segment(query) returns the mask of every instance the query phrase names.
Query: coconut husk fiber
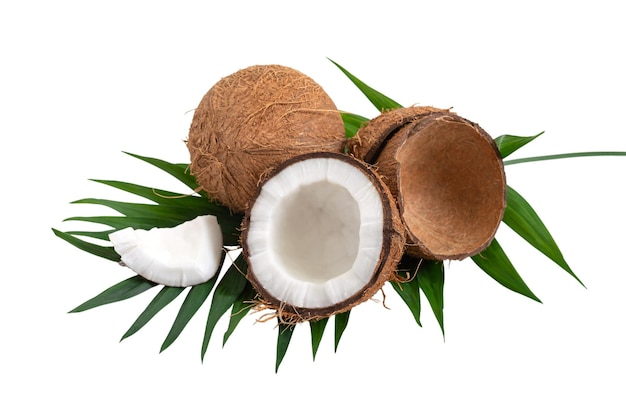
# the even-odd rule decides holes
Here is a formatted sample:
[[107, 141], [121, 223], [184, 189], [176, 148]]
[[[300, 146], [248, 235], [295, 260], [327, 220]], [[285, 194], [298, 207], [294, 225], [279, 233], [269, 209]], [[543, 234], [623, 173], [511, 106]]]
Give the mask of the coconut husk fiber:
[[415, 106], [413, 107], [401, 108], [383, 112], [359, 129], [353, 138], [347, 142], [347, 146], [351, 154], [360, 159], [371, 164], [375, 163], [380, 152], [388, 139], [392, 136], [402, 127], [407, 124], [415, 122], [424, 117], [437, 113], [448, 114], [450, 111], [428, 106]]
[[281, 323], [290, 324], [295, 324], [306, 321], [314, 321], [351, 310], [355, 306], [372, 298], [382, 287], [388, 281], [397, 279], [396, 270], [405, 250], [406, 244], [404, 228], [397, 205], [394, 200], [389, 189], [378, 173], [367, 164], [349, 155], [334, 153], [320, 152], [309, 154], [303, 154], [290, 159], [280, 165], [262, 181], [243, 219], [242, 226], [241, 245], [243, 249], [243, 256], [249, 259], [248, 233], [254, 202], [262, 191], [264, 184], [280, 171], [290, 165], [309, 158], [336, 158], [351, 164], [356, 167], [367, 176], [378, 191], [381, 199], [383, 210], [381, 221], [383, 221], [383, 238], [382, 247], [377, 264], [368, 282], [357, 292], [338, 303], [327, 307], [315, 308], [300, 307], [289, 304], [278, 298], [264, 287], [255, 276], [255, 263], [248, 261], [248, 272], [246, 276], [257, 292], [256, 309], [266, 312], [261, 320], [277, 318]]
[[414, 107], [409, 109], [392, 110], [373, 120], [369, 128], [365, 126], [359, 136], [363, 143], [370, 144], [370, 148], [360, 154], [372, 159], [397, 201], [407, 235], [407, 253], [417, 257], [440, 260], [447, 259], [462, 259], [476, 254], [485, 249], [492, 240], [503, 216], [506, 203], [506, 184], [503, 163], [494, 140], [479, 126], [447, 110]]
[[282, 162], [299, 154], [317, 151], [341, 152], [345, 141], [345, 129], [339, 112], [333, 102], [320, 85], [299, 71], [281, 65], [256, 65], [238, 71], [220, 80], [205, 94], [194, 113], [187, 142], [191, 160], [190, 168], [198, 183], [210, 196], [234, 212], [243, 213], [254, 193], [261, 177]]

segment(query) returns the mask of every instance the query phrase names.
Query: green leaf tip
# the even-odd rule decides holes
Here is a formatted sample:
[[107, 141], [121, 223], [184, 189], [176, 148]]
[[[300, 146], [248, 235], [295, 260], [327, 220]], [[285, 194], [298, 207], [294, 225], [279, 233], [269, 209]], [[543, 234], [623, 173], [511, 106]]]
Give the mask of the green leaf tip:
[[206, 192], [200, 190], [200, 187], [193, 176], [188, 172], [188, 164], [172, 163], [156, 158], [148, 157], [129, 152], [124, 151], [125, 154], [143, 161], [164, 171], [177, 179], [193, 191], [198, 193], [207, 198]]
[[540, 303], [542, 302], [528, 287], [513, 265], [496, 239], [493, 239], [490, 245], [480, 253], [472, 257], [472, 260], [488, 275], [503, 286], [515, 292], [525, 296]]
[[390, 98], [374, 89], [363, 82], [337, 63], [331, 59], [326, 58], [344, 73], [377, 109], [380, 112], [393, 109], [402, 108], [403, 106]]
[[204, 283], [192, 287], [188, 293], [180, 309], [170, 330], [160, 348], [160, 352], [162, 352], [170, 346], [176, 340], [193, 317], [208, 297], [216, 281], [215, 277]]
[[118, 262], [121, 260], [120, 256], [115, 251], [112, 246], [102, 246], [82, 240], [69, 233], [60, 231], [54, 228], [52, 228], [53, 233], [58, 237], [76, 247], [91, 254], [111, 261]]
[[421, 260], [415, 258], [407, 255], [404, 255], [398, 266], [398, 274], [406, 274], [406, 279], [403, 281], [394, 281], [390, 283], [409, 309], [413, 316], [418, 326], [422, 326], [420, 318], [421, 312], [421, 307], [420, 290], [418, 280], [416, 277], [421, 261]]
[[142, 293], [156, 285], [156, 283], [147, 280], [140, 276], [136, 275], [114, 285], [70, 311], [68, 312], [71, 313], [82, 312], [97, 307], [131, 298]]
[[506, 135], [502, 135], [494, 139], [495, 142], [500, 152], [502, 158], [505, 158], [519, 149], [532, 141], [543, 134], [543, 131], [533, 136], [522, 136]]
[[120, 342], [134, 334], [142, 328], [159, 312], [181, 294], [184, 289], [183, 287], [174, 287], [164, 286], [148, 305], [144, 311], [140, 315], [121, 338]]
[[257, 294], [251, 284], [246, 280], [246, 284], [242, 292], [233, 304], [227, 329], [223, 335], [222, 346], [224, 346], [236, 328], [243, 319], [252, 309], [253, 301]]
[[444, 316], [443, 312], [444, 306], [444, 267], [442, 262], [438, 261], [424, 260], [420, 265], [416, 277], [420, 288], [428, 301], [440, 327], [443, 336], [445, 341]]
[[335, 328], [334, 335], [334, 350], [336, 354], [338, 346], [341, 339], [348, 325], [349, 321], [350, 314], [350, 310], [343, 313], [335, 315], [334, 324]]
[[279, 323], [278, 328], [278, 332], [276, 352], [276, 356], [275, 373], [277, 373], [280, 366], [285, 356], [292, 337], [293, 333], [295, 329], [295, 325], [291, 325], [287, 324]]
[[309, 321], [310, 326], [311, 334], [312, 349], [313, 361], [315, 361], [316, 355], [327, 324], [329, 319], [325, 318], [317, 321]]
[[225, 314], [227, 310], [233, 306], [239, 297], [245, 290], [247, 280], [245, 276], [247, 269], [247, 264], [243, 255], [239, 255], [226, 272], [218, 284], [213, 295], [206, 323], [202, 346], [201, 355], [202, 361], [204, 359], [212, 333], [219, 319]]
[[519, 193], [509, 186], [507, 186], [507, 205], [504, 213], [503, 222], [535, 248], [546, 256], [577, 280], [580, 284], [584, 286], [582, 282], [570, 267], [550, 233], [536, 212], [532, 207]]

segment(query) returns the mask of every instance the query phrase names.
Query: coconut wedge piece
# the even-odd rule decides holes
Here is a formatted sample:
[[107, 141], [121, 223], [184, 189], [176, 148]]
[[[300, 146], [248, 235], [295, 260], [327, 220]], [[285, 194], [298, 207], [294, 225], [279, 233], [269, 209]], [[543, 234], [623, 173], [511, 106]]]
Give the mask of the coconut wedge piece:
[[407, 253], [417, 257], [440, 260], [447, 259], [462, 259], [479, 253], [490, 244], [503, 217], [506, 203], [506, 183], [503, 162], [494, 140], [479, 126], [449, 111], [428, 107], [413, 107], [384, 112], [357, 132], [353, 152], [358, 156], [375, 165], [397, 201], [407, 234]]
[[343, 154], [322, 152], [297, 156], [282, 164], [262, 182], [244, 218], [242, 236], [243, 253], [248, 262], [248, 279], [260, 295], [262, 306], [274, 310], [281, 321], [291, 323], [319, 319], [348, 310], [371, 297], [393, 276], [403, 251], [404, 233], [397, 207], [386, 186], [377, 174], [361, 161]]
[[220, 266], [222, 255], [222, 232], [215, 216], [205, 215], [183, 223], [173, 228], [154, 228], [147, 230], [127, 228], [112, 233], [108, 236], [115, 250], [121, 257], [122, 264], [128, 267], [141, 276], [156, 283], [168, 286], [184, 287], [204, 283], [214, 276]]

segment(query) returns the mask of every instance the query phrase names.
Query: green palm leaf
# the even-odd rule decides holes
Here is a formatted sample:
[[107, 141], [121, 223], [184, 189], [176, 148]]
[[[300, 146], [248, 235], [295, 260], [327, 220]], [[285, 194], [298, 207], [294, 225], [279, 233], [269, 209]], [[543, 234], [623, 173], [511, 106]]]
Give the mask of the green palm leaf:
[[405, 303], [411, 312], [416, 322], [420, 327], [422, 326], [420, 318], [421, 310], [420, 288], [417, 275], [421, 261], [413, 257], [405, 255], [398, 266], [398, 273], [406, 273], [408, 280], [402, 283], [395, 281], [391, 283], [394, 289]]
[[52, 228], [53, 233], [58, 237], [78, 248], [89, 253], [94, 255], [100, 257], [113, 261], [118, 262], [121, 260], [120, 256], [115, 251], [112, 247], [106, 247], [91, 243], [85, 241], [74, 236], [69, 233], [63, 232]]
[[160, 159], [142, 156], [124, 151], [124, 153], [148, 163], [164, 171], [177, 179], [188, 187], [193, 191], [198, 193], [207, 198], [208, 196], [200, 187], [193, 176], [189, 172], [189, 168], [187, 164], [177, 164], [164, 161]]
[[499, 283], [505, 287], [511, 290], [527, 297], [541, 303], [540, 299], [536, 297], [523, 280], [514, 267], [498, 242], [495, 238], [488, 247], [480, 253], [471, 258], [482, 270]]
[[[137, 229], [143, 229], [148, 230], [155, 227], [160, 228], [165, 228], [174, 227], [186, 221], [180, 217], [170, 217], [164, 216], [160, 217], [152, 216], [137, 217], [121, 216], [94, 216], [90, 217], [78, 216], [67, 218], [63, 221], [78, 221], [94, 223], [106, 225], [114, 229], [105, 232], [109, 233], [129, 227]], [[238, 216], [233, 215], [228, 217], [218, 217], [218, 222], [222, 231], [223, 239], [223, 244], [229, 246], [236, 246], [239, 242], [239, 228], [241, 223]], [[68, 237], [59, 234], [59, 231], [53, 230], [60, 238]], [[68, 243], [75, 240], [71, 240], [67, 239]], [[80, 232], [71, 232], [75, 234]]]
[[509, 186], [507, 188], [507, 206], [504, 213], [503, 222], [534, 247], [545, 255], [567, 272], [582, 284], [583, 284], [567, 263], [553, 238], [535, 211], [525, 199], [517, 192]]
[[134, 276], [114, 285], [70, 311], [70, 313], [82, 312], [100, 306], [128, 299], [142, 293], [156, 285], [157, 284], [147, 280], [140, 276]]
[[[202, 206], [198, 206], [193, 200], [189, 200], [189, 207], [185, 203], [173, 205], [162, 205], [121, 202], [102, 199], [88, 198], [71, 202], [75, 204], [96, 204], [109, 207], [142, 225], [134, 228], [172, 227], [202, 215], [213, 215], [217, 216], [225, 238], [235, 235], [237, 238], [228, 238], [229, 243], [237, 243], [240, 225], [243, 217], [237, 214], [224, 214], [222, 207], [212, 204], [207, 200]], [[119, 217], [73, 217], [65, 220], [76, 220], [103, 223], [109, 225], [106, 221], [113, 221], [110, 219]]]
[[505, 158], [520, 148], [529, 143], [544, 133], [545, 132], [541, 132], [534, 136], [524, 136], [502, 135], [498, 137], [494, 140], [500, 152], [502, 158]]
[[[208, 194], [198, 185], [194, 176], [189, 173], [189, 164], [179, 163], [171, 163], [160, 159], [143, 156], [127, 152], [123, 152], [129, 155], [152, 165], [164, 171], [180, 181], [188, 187], [194, 192], [198, 193], [206, 201], [207, 211], [204, 213], [215, 215], [222, 219], [232, 217], [229, 209], [224, 206], [219, 205], [209, 200]], [[241, 216], [235, 216], [234, 217], [239, 219], [239, 223], [241, 220]], [[136, 187], [135, 191], [140, 191]]]
[[[235, 215], [231, 214], [228, 208], [210, 201], [207, 193], [200, 188], [196, 181], [195, 177], [189, 173], [189, 165], [181, 163], [175, 164], [160, 159], [142, 156], [133, 153], [125, 152], [125, 153], [148, 163], [168, 173], [180, 181], [187, 186], [193, 191], [201, 195], [205, 201], [206, 210], [202, 210], [202, 214], [209, 214], [217, 216], [223, 229], [225, 238], [231, 241], [236, 239], [231, 238], [240, 224], [242, 219], [242, 215]], [[228, 230], [224, 231], [224, 227]]]
[[339, 343], [348, 324], [350, 315], [350, 309], [346, 312], [335, 315], [334, 324], [334, 347], [336, 353]]
[[311, 333], [312, 347], [313, 360], [315, 360], [316, 355], [327, 324], [328, 322], [328, 318], [324, 318], [316, 321], [309, 321]]
[[504, 162], [505, 165], [510, 165], [530, 162], [541, 161], [570, 158], [586, 157], [609, 156], [626, 156], [626, 152], [616, 151], [599, 151], [595, 152], [589, 152], [567, 153], [523, 158], [505, 161]]
[[293, 333], [295, 329], [295, 325], [289, 325], [280, 323], [278, 326], [278, 333], [276, 353], [276, 359], [275, 372], [277, 372], [284, 358], [291, 340]]
[[183, 194], [139, 185], [120, 181], [91, 179], [92, 181], [112, 187], [152, 201], [164, 206], [170, 206], [174, 207], [179, 206], [201, 210], [205, 208], [209, 201], [205, 198], [188, 194]]
[[223, 276], [213, 295], [210, 308], [207, 319], [201, 354], [203, 360], [211, 337], [216, 324], [228, 309], [232, 307], [245, 288], [247, 281], [245, 275], [247, 271], [247, 265], [244, 256], [240, 255]]
[[164, 286], [148, 305], [145, 309], [121, 338], [120, 341], [134, 334], [142, 328], [159, 312], [181, 294], [184, 289], [183, 287], [174, 287]]
[[256, 292], [250, 283], [246, 282], [244, 289], [233, 304], [228, 327], [224, 334], [222, 345], [225, 345], [227, 341], [234, 331], [240, 322], [248, 313], [252, 308], [253, 301], [256, 295]]
[[355, 114], [343, 112], [341, 115], [344, 125], [346, 134], [346, 138], [352, 138], [363, 125], [367, 123], [370, 119]]
[[170, 346], [179, 336], [195, 314], [206, 300], [216, 282], [216, 278], [214, 276], [213, 278], [204, 283], [192, 287], [188, 293], [176, 317], [174, 322], [161, 347], [160, 352], [162, 352]]
[[381, 112], [402, 107], [402, 105], [367, 85], [334, 61], [329, 59], [337, 67], [353, 82], [372, 104]]
[[172, 220], [180, 223], [194, 218], [202, 214], [202, 211], [199, 212], [192, 208], [186, 208], [179, 206], [174, 207], [170, 206], [165, 206], [153, 204], [146, 204], [122, 202], [103, 199], [90, 198], [86, 198], [70, 202], [73, 204], [95, 204], [111, 208], [125, 216], [132, 217], [148, 217], [160, 220]]
[[420, 265], [416, 276], [420, 289], [421, 289], [428, 301], [441, 329], [443, 335], [445, 336], [443, 311], [444, 307], [444, 272], [443, 263], [436, 261], [432, 261], [424, 260]]
[[[88, 237], [105, 241], [109, 243], [109, 234], [116, 230], [108, 230], [104, 231], [67, 231], [64, 233], [74, 236], [79, 236]], [[105, 247], [108, 248], [110, 247]]]
[[180, 224], [180, 220], [168, 218], [142, 217], [112, 216], [94, 216], [88, 217], [80, 216], [76, 216], [65, 219], [64, 221], [80, 221], [100, 224], [109, 226], [117, 230], [123, 229], [129, 227], [137, 229], [150, 229], [154, 227], [173, 227]]

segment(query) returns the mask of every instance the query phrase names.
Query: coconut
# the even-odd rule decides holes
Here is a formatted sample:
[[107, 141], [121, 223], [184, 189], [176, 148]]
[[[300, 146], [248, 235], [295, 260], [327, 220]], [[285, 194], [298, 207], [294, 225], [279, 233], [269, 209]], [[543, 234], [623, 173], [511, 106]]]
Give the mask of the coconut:
[[243, 213], [256, 190], [260, 177], [282, 162], [296, 155], [318, 151], [341, 152], [345, 138], [345, 130], [340, 113], [333, 102], [320, 85], [299, 71], [281, 65], [258, 65], [243, 69], [220, 80], [206, 93], [194, 113], [187, 142], [191, 160], [190, 168], [198, 183], [209, 195], [235, 212]]
[[241, 240], [244, 255], [248, 263], [248, 278], [260, 296], [260, 307], [272, 309], [281, 321], [291, 323], [319, 319], [349, 310], [358, 304], [371, 298], [387, 281], [395, 276], [396, 267], [402, 255], [405, 241], [403, 226], [395, 203], [383, 181], [368, 165], [350, 156], [337, 153], [321, 152], [296, 156], [283, 163], [262, 181], [244, 217]]
[[504, 169], [501, 156], [493, 139], [479, 126], [449, 111], [428, 107], [413, 107], [383, 113], [360, 130], [354, 145], [356, 154], [375, 164], [397, 201], [407, 234], [407, 253], [419, 257], [431, 259], [462, 259], [476, 254], [485, 249], [492, 240], [503, 216], [506, 202], [506, 187]]
[[165, 286], [186, 287], [203, 283], [214, 277], [220, 266], [223, 252], [223, 239], [221, 230], [216, 217], [211, 215], [204, 215], [185, 222], [177, 226], [168, 228], [134, 229], [130, 227], [119, 230], [109, 234], [109, 239], [113, 244], [114, 250], [121, 256], [121, 263], [146, 279]]

